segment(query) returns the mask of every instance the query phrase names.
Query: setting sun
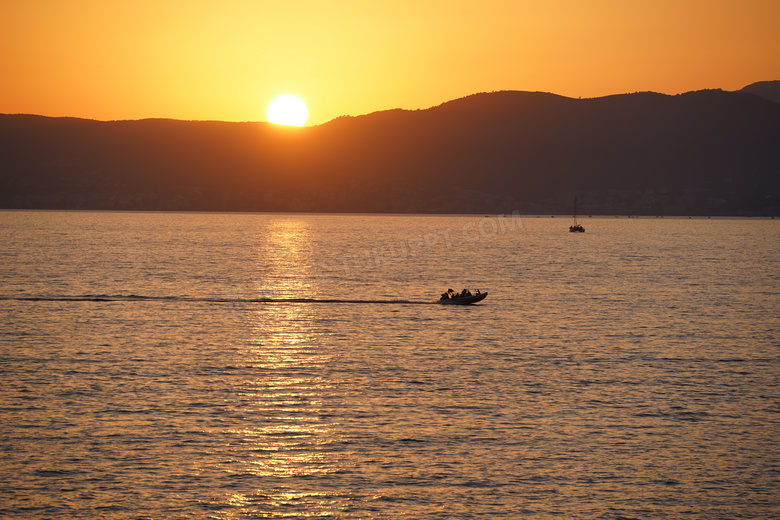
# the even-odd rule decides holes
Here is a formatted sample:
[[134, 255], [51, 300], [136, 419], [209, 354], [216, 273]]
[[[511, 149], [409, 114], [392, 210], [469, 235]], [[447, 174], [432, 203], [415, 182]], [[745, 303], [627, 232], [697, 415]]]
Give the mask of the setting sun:
[[302, 100], [295, 96], [291, 95], [283, 95], [276, 98], [268, 105], [267, 112], [267, 118], [269, 122], [277, 124], [295, 126], [303, 126], [307, 119], [308, 115], [308, 111], [306, 106]]

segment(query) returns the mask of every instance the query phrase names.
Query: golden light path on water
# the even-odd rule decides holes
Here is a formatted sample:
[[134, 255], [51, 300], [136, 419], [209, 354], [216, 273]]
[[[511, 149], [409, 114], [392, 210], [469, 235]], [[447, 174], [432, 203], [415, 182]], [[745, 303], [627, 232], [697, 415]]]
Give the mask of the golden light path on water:
[[[238, 515], [249, 514], [267, 517], [287, 516], [282, 510], [295, 511], [295, 516], [316, 516], [339, 507], [334, 499], [321, 491], [301, 491], [300, 483], [293, 485], [286, 482], [329, 473], [338, 470], [338, 463], [327, 447], [335, 441], [324, 405], [324, 395], [333, 385], [324, 375], [331, 356], [318, 350], [312, 332], [319, 308], [315, 305], [291, 304], [262, 306], [251, 311], [251, 336], [246, 341], [246, 361], [258, 375], [245, 383], [239, 397], [246, 407], [238, 411], [256, 418], [257, 426], [230, 433], [242, 438], [243, 448], [229, 471], [256, 478], [257, 488], [253, 495], [238, 493], [226, 497]], [[255, 283], [259, 293], [272, 290], [277, 297], [290, 298], [311, 294], [315, 289], [312, 285], [309, 230], [305, 220], [281, 219], [272, 222], [258, 237], [256, 260], [258, 278]]]

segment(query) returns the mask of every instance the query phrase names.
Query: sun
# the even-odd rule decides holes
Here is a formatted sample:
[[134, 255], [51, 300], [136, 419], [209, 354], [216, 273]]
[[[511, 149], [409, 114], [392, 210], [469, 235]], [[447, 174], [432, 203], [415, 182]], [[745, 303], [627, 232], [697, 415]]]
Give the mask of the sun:
[[287, 94], [277, 97], [271, 101], [267, 109], [267, 118], [269, 122], [282, 125], [303, 126], [307, 119], [308, 115], [308, 111], [306, 106], [302, 100], [295, 96]]

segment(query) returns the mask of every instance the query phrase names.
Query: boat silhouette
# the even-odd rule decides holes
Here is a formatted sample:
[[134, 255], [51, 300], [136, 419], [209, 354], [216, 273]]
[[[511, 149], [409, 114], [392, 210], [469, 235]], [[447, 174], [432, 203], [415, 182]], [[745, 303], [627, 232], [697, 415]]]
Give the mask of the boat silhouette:
[[577, 223], [577, 198], [575, 194], [574, 201], [574, 208], [573, 217], [574, 221], [572, 226], [568, 227], [570, 232], [586, 232], [583, 226]]
[[441, 297], [437, 302], [438, 303], [448, 305], [469, 305], [480, 301], [487, 297], [488, 292], [481, 292], [478, 290], [473, 294], [465, 288], [461, 293], [455, 293], [451, 288], [447, 292], [443, 293]]

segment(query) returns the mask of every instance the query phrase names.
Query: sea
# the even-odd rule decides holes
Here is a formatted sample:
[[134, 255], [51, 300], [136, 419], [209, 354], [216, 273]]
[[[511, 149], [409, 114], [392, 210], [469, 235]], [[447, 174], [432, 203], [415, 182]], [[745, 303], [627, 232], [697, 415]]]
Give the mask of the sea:
[[[4, 211], [0, 213], [0, 519], [208, 519], [281, 518], [408, 519], [534, 518], [597, 519], [780, 519], [780, 219], [582, 217], [586, 233], [568, 233], [571, 218], [512, 214], [450, 216]], [[434, 303], [449, 289], [488, 292], [484, 301], [467, 307]]]

